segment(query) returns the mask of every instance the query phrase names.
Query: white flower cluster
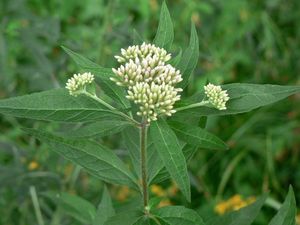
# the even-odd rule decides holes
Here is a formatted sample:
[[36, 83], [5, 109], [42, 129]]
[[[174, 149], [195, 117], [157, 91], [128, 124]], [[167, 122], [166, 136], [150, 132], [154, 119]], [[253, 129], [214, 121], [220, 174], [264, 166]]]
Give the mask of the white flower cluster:
[[205, 93], [208, 98], [208, 101], [216, 108], [220, 110], [226, 110], [226, 103], [229, 99], [229, 97], [227, 91], [228, 90], [221, 90], [223, 89], [219, 86], [214, 85], [209, 83], [208, 85], [204, 86]]
[[89, 72], [85, 72], [87, 73], [79, 74], [74, 74], [72, 78], [68, 79], [67, 83], [66, 84], [66, 89], [68, 89], [70, 94], [70, 95], [77, 96], [81, 93], [81, 91], [85, 89], [86, 85], [91, 84], [94, 80], [94, 75]]
[[117, 85], [126, 86], [128, 95], [126, 97], [135, 103], [140, 105], [137, 115], [147, 118], [149, 123], [152, 120], [157, 120], [157, 117], [162, 114], [169, 116], [176, 112], [173, 108], [174, 103], [180, 99], [180, 95], [178, 93], [183, 90], [180, 88], [175, 88], [176, 84], [182, 81], [181, 73], [172, 66], [166, 63], [171, 57], [171, 55], [167, 53], [167, 51], [152, 44], [143, 43], [141, 46], [137, 45], [131, 46], [126, 49], [121, 49], [121, 56], [114, 56], [122, 65], [117, 69], [112, 69], [116, 76], [111, 78]]
[[136, 45], [130, 46], [126, 49], [121, 49], [121, 55], [123, 56], [115, 56], [119, 63], [122, 63], [127, 62], [131, 59], [135, 60], [137, 58], [149, 60], [151, 58], [153, 63], [154, 62], [165, 62], [171, 59], [171, 55], [167, 53], [165, 49], [154, 46], [156, 45], [150, 44], [146, 44], [145, 42], [141, 44], [143, 45]]

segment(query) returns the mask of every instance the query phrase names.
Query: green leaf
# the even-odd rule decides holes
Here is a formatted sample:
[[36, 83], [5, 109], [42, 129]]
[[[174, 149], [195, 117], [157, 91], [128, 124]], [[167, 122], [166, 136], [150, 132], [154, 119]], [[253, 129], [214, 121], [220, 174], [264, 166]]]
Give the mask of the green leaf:
[[190, 201], [190, 183], [188, 175], [186, 161], [176, 136], [175, 134], [164, 120], [159, 120], [151, 123], [150, 130], [150, 135], [152, 139], [160, 157], [164, 163], [164, 165], [181, 190], [188, 201]]
[[80, 222], [84, 224], [92, 224], [92, 222], [96, 214], [96, 210], [94, 206], [89, 202], [82, 198], [78, 196], [69, 194], [67, 193], [61, 193], [54, 195], [50, 195], [48, 196], [52, 196], [53, 200], [57, 201], [57, 202], [65, 214], [69, 215]]
[[160, 170], [164, 168], [164, 165], [157, 151], [156, 147], [151, 139], [149, 136], [150, 144], [147, 150], [148, 152], [148, 158], [147, 162], [148, 166], [148, 183], [150, 184], [154, 178], [159, 172]]
[[100, 137], [109, 136], [120, 132], [127, 127], [131, 125], [131, 123], [130, 122], [114, 119], [116, 120], [104, 120], [84, 125], [82, 127], [78, 128], [78, 127], [74, 130], [64, 131], [61, 135], [66, 136], [64, 137], [80, 138], [93, 137], [95, 136]]
[[[150, 181], [151, 184], [154, 184], [162, 182], [167, 179], [170, 178], [170, 174], [168, 172], [165, 167], [164, 168], [162, 163], [162, 167], [155, 175]], [[198, 147], [193, 146], [189, 145], [185, 145], [182, 151], [187, 162], [194, 154], [195, 154], [198, 149]]]
[[[213, 115], [225, 115], [242, 113], [247, 112], [260, 107], [274, 103], [296, 93], [300, 93], [300, 86], [287, 86], [264, 84], [266, 85], [254, 84], [250, 84], [234, 83], [232, 84], [222, 85], [222, 89], [227, 90], [229, 95], [230, 99], [227, 104], [227, 110], [219, 110], [207, 107], [198, 107], [182, 111], [175, 114], [175, 117], [180, 117], [185, 118], [187, 115], [189, 119], [190, 118]], [[204, 91], [193, 96], [189, 101], [189, 104], [202, 101], [204, 97]]]
[[232, 211], [234, 212], [227, 213], [223, 216], [215, 218], [207, 222], [206, 221], [207, 225], [250, 225], [254, 221], [261, 209], [267, 197], [267, 195], [266, 194], [261, 197], [254, 203], [237, 211]]
[[283, 204], [276, 215], [274, 216], [269, 224], [270, 225], [295, 225], [296, 221], [295, 220], [297, 210], [296, 207], [296, 202], [293, 190], [294, 189], [290, 186], [288, 194]]
[[186, 208], [182, 206], [166, 206], [168, 207], [164, 207], [154, 210], [153, 213], [156, 217], [157, 216], [165, 222], [171, 225], [205, 225], [201, 217], [194, 211], [190, 209]]
[[122, 137], [125, 147], [126, 148], [128, 152], [135, 172], [138, 177], [142, 177], [140, 175], [140, 159], [139, 140], [139, 135], [138, 128], [134, 127], [129, 127], [122, 131]]
[[169, 49], [173, 42], [174, 36], [174, 30], [172, 20], [169, 11], [165, 2], [165, 0], [162, 5], [159, 23], [155, 38], [154, 39], [154, 44], [162, 48], [164, 48], [167, 50]]
[[182, 75], [183, 81], [178, 84], [182, 88], [186, 87], [189, 81], [190, 76], [193, 72], [197, 65], [199, 56], [199, 42], [197, 32], [194, 24], [192, 23], [191, 27], [191, 31], [190, 42], [188, 48], [184, 51], [180, 61], [179, 62], [177, 68], [178, 69], [180, 70]]
[[121, 106], [126, 109], [130, 107], [130, 103], [129, 100], [124, 96], [126, 96], [124, 88], [116, 85], [115, 83], [110, 80], [110, 77], [116, 76], [115, 75], [110, 68], [104, 68], [95, 63], [81, 55], [63, 46], [62, 45], [63, 50], [72, 58], [79, 67], [94, 74], [96, 77], [96, 81], [101, 84], [100, 85], [104, 92], [113, 99]]
[[125, 211], [115, 215], [115, 216], [109, 218], [105, 223], [105, 225], [132, 225], [139, 221], [143, 216], [144, 215], [143, 212], [136, 210], [132, 210], [130, 211]]
[[203, 148], [209, 149], [224, 150], [228, 149], [228, 146], [220, 139], [214, 135], [199, 127], [181, 123], [179, 122], [171, 121], [173, 122], [169, 122], [169, 124], [175, 132], [177, 134], [178, 138], [187, 143], [191, 145], [196, 146]]
[[100, 74], [101, 74], [102, 78], [108, 80], [109, 80], [110, 76], [114, 74], [113, 73], [112, 70], [108, 68], [104, 68], [93, 62], [80, 54], [73, 51], [64, 46], [61, 46], [64, 51], [70, 56], [79, 67], [86, 70], [90, 72], [96, 72]]
[[144, 42], [142, 36], [138, 33], [136, 29], [133, 29], [133, 35], [132, 40], [133, 38], [133, 44], [136, 45], [140, 45]]
[[182, 50], [180, 47], [180, 50], [177, 55], [170, 60], [169, 63], [170, 64], [176, 68], [177, 68], [177, 66], [180, 61], [182, 57]]
[[123, 120], [117, 111], [113, 111], [106, 109], [104, 109], [102, 105], [96, 101], [86, 96], [77, 96], [79, 97], [70, 96], [66, 89], [53, 89], [55, 90], [46, 91], [17, 97], [0, 100], [0, 113], [6, 114], [11, 116], [42, 120], [50, 121], [73, 122], [88, 122], [106, 119], [115, 120], [113, 119]]
[[165, 197], [153, 197], [155, 198], [151, 198], [149, 201], [148, 205], [150, 209], [151, 210], [157, 208], [159, 204], [164, 198]]
[[32, 129], [23, 129], [29, 134], [48, 144], [54, 151], [60, 154], [66, 158], [79, 165], [85, 168], [88, 172], [106, 182], [118, 184], [127, 185], [138, 190], [138, 186], [135, 178], [125, 165], [112, 151], [108, 149], [103, 146], [91, 141], [85, 140], [79, 140], [67, 139], [57, 136], [55, 136], [46, 132]]
[[134, 225], [157, 225], [157, 223], [152, 222], [149, 217], [145, 216], [141, 217], [138, 221], [133, 224]]
[[115, 215], [115, 211], [113, 207], [111, 198], [106, 186], [104, 186], [104, 188], [101, 201], [99, 205], [98, 204], [97, 212], [93, 221], [93, 225], [104, 225], [105, 223], [108, 219], [109, 218]]

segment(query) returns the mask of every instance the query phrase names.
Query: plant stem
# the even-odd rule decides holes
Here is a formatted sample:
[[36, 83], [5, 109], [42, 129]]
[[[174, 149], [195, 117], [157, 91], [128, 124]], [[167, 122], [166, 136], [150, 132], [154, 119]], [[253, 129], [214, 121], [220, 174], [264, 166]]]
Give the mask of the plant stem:
[[175, 109], [177, 112], [180, 111], [192, 108], [203, 106], [205, 106], [209, 104], [209, 101], [203, 101], [196, 103], [192, 104], [182, 107], [177, 108]]
[[94, 94], [94, 95], [84, 90], [83, 92], [82, 90], [82, 94], [83, 94], [91, 98], [92, 98], [100, 103], [106, 107], [111, 110], [116, 110], [116, 108], [114, 108], [114, 107], [107, 103], [103, 100], [97, 97], [98, 96]]
[[145, 210], [148, 205], [148, 193], [147, 174], [147, 133], [148, 125], [145, 119], [140, 125], [140, 144], [141, 162], [141, 174], [142, 178], [141, 183], [142, 181], [142, 187], [143, 203]]
[[34, 186], [30, 186], [30, 193], [36, 216], [38, 224], [39, 225], [44, 225], [44, 223], [42, 215], [39, 204], [38, 198], [36, 192], [36, 190]]
[[111, 110], [125, 118], [129, 121], [133, 123], [134, 125], [139, 126], [141, 125], [135, 120], [129, 116], [124, 113], [119, 111], [115, 108], [103, 100], [98, 97], [98, 96], [94, 94], [95, 95], [88, 93], [90, 92], [84, 91], [82, 91], [82, 95], [83, 94], [95, 100], [106, 107], [107, 108]]

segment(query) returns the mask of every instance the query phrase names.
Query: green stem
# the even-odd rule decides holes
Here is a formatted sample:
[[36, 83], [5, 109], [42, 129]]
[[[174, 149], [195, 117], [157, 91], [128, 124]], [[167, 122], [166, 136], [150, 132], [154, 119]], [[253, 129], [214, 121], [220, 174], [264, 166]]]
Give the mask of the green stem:
[[39, 204], [38, 199], [36, 192], [36, 190], [34, 186], [30, 186], [30, 193], [32, 201], [34, 208], [35, 213], [37, 218], [38, 225], [44, 225], [44, 223], [41, 212]]
[[97, 97], [97, 95], [90, 94], [90, 93], [84, 90], [83, 92], [82, 90], [82, 94], [83, 94], [91, 98], [92, 98], [100, 103], [106, 107], [111, 110], [116, 110], [116, 108], [115, 108], [109, 104], [107, 103], [103, 100]]
[[219, 186], [218, 186], [216, 199], [220, 199], [222, 196], [226, 186], [234, 170], [240, 161], [245, 157], [247, 153], [246, 151], [242, 151], [236, 156], [235, 157], [230, 163], [225, 170], [222, 176]]
[[91, 94], [90, 93], [84, 90], [84, 91], [80, 92], [83, 94], [95, 100], [106, 107], [107, 108], [111, 110], [125, 118], [129, 121], [133, 123], [134, 125], [139, 126], [141, 125], [135, 120], [129, 116], [124, 113], [123, 113], [119, 111], [114, 107], [107, 103], [103, 100], [97, 97], [99, 96]]
[[274, 199], [270, 197], [269, 196], [266, 200], [265, 204], [277, 210], [279, 210], [282, 205], [281, 203]]
[[142, 190], [144, 209], [145, 207], [145, 210], [148, 205], [148, 193], [147, 174], [147, 133], [148, 125], [145, 119], [140, 125], [140, 145], [141, 163], [141, 172], [142, 180], [141, 178], [142, 186]]
[[192, 108], [198, 107], [205, 106], [209, 104], [209, 101], [203, 101], [196, 103], [192, 104], [182, 107], [176, 108], [176, 110], [175, 108], [176, 112], [186, 110]]
[[149, 216], [156, 224], [161, 225], [162, 225], [158, 219], [154, 216], [150, 214]]

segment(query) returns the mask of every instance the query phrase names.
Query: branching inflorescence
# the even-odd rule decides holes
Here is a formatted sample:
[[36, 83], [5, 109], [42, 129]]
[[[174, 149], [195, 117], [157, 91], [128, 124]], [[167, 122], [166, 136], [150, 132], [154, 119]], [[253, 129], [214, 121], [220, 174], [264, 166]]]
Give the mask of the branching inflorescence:
[[[178, 110], [202, 106], [210, 106], [220, 110], [226, 110], [226, 104], [229, 99], [227, 91], [218, 86], [211, 84], [204, 86], [204, 89], [207, 100], [183, 107], [174, 110], [174, 105], [176, 101], [180, 100], [180, 93], [183, 89], [174, 87], [182, 80], [181, 72], [168, 63], [171, 58], [167, 51], [152, 44], [143, 43], [142, 45], [137, 45], [131, 46], [126, 49], [121, 49], [121, 55], [115, 57], [121, 65], [116, 69], [111, 69], [116, 76], [109, 78], [118, 85], [126, 88], [127, 93], [126, 97], [139, 106], [137, 115], [143, 117], [148, 123], [157, 120], [158, 116], [165, 115], [170, 116]], [[66, 87], [69, 91], [70, 95], [77, 96], [80, 94], [84, 94], [94, 98], [109, 109], [115, 109], [94, 94], [91, 95], [86, 89], [94, 80], [94, 75], [89, 72], [81, 74], [75, 74], [67, 82]]]
[[174, 86], [182, 80], [180, 71], [175, 69], [173, 66], [167, 63], [171, 58], [171, 55], [167, 53], [167, 51], [152, 44], [143, 43], [141, 46], [137, 45], [131, 46], [126, 49], [121, 49], [121, 56], [115, 56], [115, 57], [121, 65], [118, 69], [112, 69], [116, 76], [111, 78], [117, 85], [127, 87], [127, 98], [140, 106], [137, 115], [147, 118], [148, 122], [156, 120], [159, 115], [165, 115], [170, 116], [177, 111], [174, 110], [174, 105], [176, 101], [180, 100], [180, 96], [179, 94], [182, 90], [181, 88], [177, 88]]

